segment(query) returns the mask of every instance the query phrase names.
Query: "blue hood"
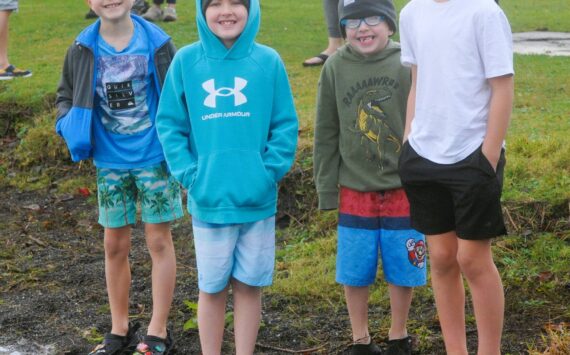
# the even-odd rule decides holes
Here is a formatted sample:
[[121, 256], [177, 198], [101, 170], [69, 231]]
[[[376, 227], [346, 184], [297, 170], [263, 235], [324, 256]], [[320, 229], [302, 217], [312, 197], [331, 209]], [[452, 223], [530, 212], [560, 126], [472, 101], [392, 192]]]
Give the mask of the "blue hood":
[[248, 18], [246, 25], [242, 33], [231, 48], [226, 48], [222, 42], [210, 29], [207, 24], [202, 8], [203, 0], [196, 0], [196, 18], [199, 36], [203, 49], [207, 57], [218, 59], [236, 59], [243, 58], [249, 55], [253, 48], [255, 39], [259, 30], [261, 18], [259, 0], [250, 0]]
[[[153, 52], [158, 48], [165, 44], [170, 38], [164, 31], [157, 26], [136, 15], [131, 14], [131, 19], [138, 25], [142, 27], [147, 34], [150, 42], [151, 50]], [[100, 18], [95, 22], [86, 28], [77, 36], [76, 41], [80, 44], [93, 50], [98, 36], [101, 23]]]

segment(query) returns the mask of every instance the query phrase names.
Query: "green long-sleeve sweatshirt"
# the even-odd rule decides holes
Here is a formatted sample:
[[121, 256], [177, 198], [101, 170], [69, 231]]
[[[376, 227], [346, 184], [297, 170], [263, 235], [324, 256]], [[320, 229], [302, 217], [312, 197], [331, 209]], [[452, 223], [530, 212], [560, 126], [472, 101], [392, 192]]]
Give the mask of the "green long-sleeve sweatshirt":
[[334, 209], [338, 207], [338, 197], [339, 185], [359, 191], [378, 191], [402, 187], [397, 170], [397, 163], [401, 148], [405, 121], [407, 99], [411, 83], [410, 70], [400, 64], [400, 44], [390, 41], [385, 49], [373, 56], [364, 57], [348, 45], [341, 48], [325, 63], [319, 80], [314, 145], [314, 172], [320, 209]]

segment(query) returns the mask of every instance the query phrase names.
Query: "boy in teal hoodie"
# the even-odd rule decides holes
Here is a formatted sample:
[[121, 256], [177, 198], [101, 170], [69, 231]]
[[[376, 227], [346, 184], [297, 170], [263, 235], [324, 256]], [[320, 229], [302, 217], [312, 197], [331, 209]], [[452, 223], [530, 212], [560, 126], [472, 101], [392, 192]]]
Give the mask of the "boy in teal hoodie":
[[274, 231], [278, 183], [289, 169], [294, 159], [298, 130], [298, 124], [291, 91], [283, 62], [275, 51], [254, 41], [260, 25], [260, 8], [258, 0], [245, 1], [227, 0], [196, 0], [199, 41], [181, 49], [175, 57], [167, 75], [160, 101], [157, 118], [157, 128], [167, 161], [172, 173], [188, 191], [187, 208], [192, 217], [198, 272], [199, 297], [198, 322], [203, 354], [219, 354], [221, 350], [226, 302], [229, 286], [233, 287], [236, 354], [253, 354], [261, 315], [261, 287], [271, 285], [275, 250]]
[[320, 209], [326, 210], [339, 209], [336, 281], [343, 285], [352, 329], [354, 343], [350, 354], [377, 354], [381, 351], [371, 340], [368, 328], [368, 302], [369, 286], [374, 283], [380, 254], [385, 278], [389, 285], [392, 320], [390, 328], [387, 355], [411, 354], [411, 339], [407, 332], [406, 325], [412, 298], [412, 287], [424, 285], [426, 281], [425, 237], [410, 227], [409, 204], [399, 178], [397, 164], [402, 144], [407, 99], [411, 81], [409, 70], [400, 64], [400, 45], [389, 38], [396, 30], [394, 5], [391, 0], [339, 1], [339, 15], [341, 30], [349, 43], [338, 50], [324, 65], [319, 82], [314, 150], [314, 169]]

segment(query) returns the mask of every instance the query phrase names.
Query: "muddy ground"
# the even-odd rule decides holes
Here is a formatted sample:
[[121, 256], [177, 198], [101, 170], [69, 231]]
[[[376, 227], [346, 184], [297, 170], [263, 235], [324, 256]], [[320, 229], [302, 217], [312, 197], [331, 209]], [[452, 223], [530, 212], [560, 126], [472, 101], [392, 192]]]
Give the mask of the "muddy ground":
[[[55, 193], [58, 183], [65, 180], [72, 169], [64, 168], [60, 176], [54, 178], [50, 188], [37, 191], [19, 191], [4, 186], [0, 188], [0, 291], [0, 354], [44, 354], [86, 354], [94, 345], [93, 338], [106, 332], [110, 325], [104, 280], [104, 268], [102, 230], [96, 223], [95, 197], [91, 194], [59, 195]], [[263, 354], [311, 353], [336, 354], [346, 352], [350, 336], [346, 310], [342, 304], [329, 304], [322, 300], [290, 299], [276, 295], [265, 295], [263, 303], [263, 325], [260, 331], [256, 353]], [[177, 354], [199, 354], [199, 343], [197, 330], [183, 331], [183, 324], [192, 316], [183, 301], [197, 302], [196, 274], [189, 216], [173, 225], [178, 261], [178, 278], [170, 325], [175, 333]], [[515, 300], [520, 290], [506, 286], [507, 310], [504, 337], [504, 354], [525, 354], [529, 343], [540, 340], [542, 327], [553, 315], [521, 311], [508, 303]], [[149, 257], [145, 248], [141, 225], [137, 225], [134, 230], [131, 258], [132, 272], [131, 314], [133, 319], [147, 325], [150, 315], [151, 305]], [[444, 354], [443, 345], [432, 299], [415, 298], [411, 318], [415, 330], [423, 325], [433, 334], [421, 341], [430, 343], [428, 354]], [[297, 184], [308, 180], [298, 177], [299, 170], [288, 177], [282, 190], [282, 210], [294, 205], [288, 193]], [[386, 318], [388, 310], [372, 307], [370, 315], [373, 330], [380, 320]], [[223, 354], [233, 353], [232, 333], [229, 329], [226, 333]], [[476, 329], [469, 327], [468, 334], [471, 350], [475, 349]], [[287, 225], [286, 213], [280, 210], [280, 225]], [[374, 335], [377, 341], [382, 342], [383, 334]], [[570, 290], [562, 291], [567, 293], [565, 297], [570, 297]], [[283, 235], [287, 238], [286, 228]]]

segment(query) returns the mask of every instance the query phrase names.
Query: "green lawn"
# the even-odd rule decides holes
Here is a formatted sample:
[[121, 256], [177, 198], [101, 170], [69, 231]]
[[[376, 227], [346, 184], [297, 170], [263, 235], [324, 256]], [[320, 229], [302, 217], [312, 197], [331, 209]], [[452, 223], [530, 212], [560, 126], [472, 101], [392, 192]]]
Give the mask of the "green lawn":
[[[547, 200], [559, 204], [570, 197], [569, 167], [570, 151], [568, 118], [570, 114], [570, 76], [568, 70], [570, 58], [516, 55], [516, 99], [511, 128], [508, 137], [510, 166], [506, 178], [505, 199], [521, 201]], [[24, 110], [39, 113], [51, 105], [60, 73], [62, 60], [66, 50], [76, 36], [90, 21], [83, 19], [88, 6], [82, 1], [31, 0], [21, 2], [20, 12], [11, 16], [10, 60], [20, 66], [32, 69], [34, 73], [31, 79], [0, 82], [0, 107], [11, 107], [10, 111], [0, 111], [0, 117]], [[321, 51], [327, 37], [320, 1], [264, 0], [262, 6], [262, 25], [258, 40], [277, 49], [284, 59], [288, 70], [303, 131], [301, 146], [310, 147], [311, 133], [319, 68], [303, 68], [300, 64], [305, 58]], [[515, 32], [542, 29], [570, 32], [570, 7], [565, 0], [540, 0], [510, 1], [502, 0], [502, 4]], [[185, 2], [178, 5], [180, 22], [160, 24], [173, 38], [176, 45], [180, 47], [197, 39], [195, 27], [193, 2]], [[397, 0], [396, 5], [399, 10], [407, 1]]]

